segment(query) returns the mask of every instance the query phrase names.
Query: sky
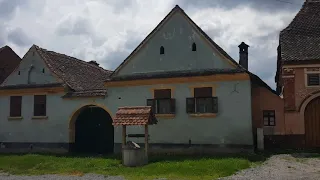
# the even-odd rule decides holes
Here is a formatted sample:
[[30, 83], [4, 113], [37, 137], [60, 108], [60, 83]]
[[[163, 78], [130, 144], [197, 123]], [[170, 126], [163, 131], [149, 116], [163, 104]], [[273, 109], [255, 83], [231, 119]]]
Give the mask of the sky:
[[243, 41], [249, 45], [249, 70], [257, 75], [267, 83], [270, 87], [275, 88], [274, 78], [276, 69], [277, 49], [279, 42], [279, 32], [287, 26], [302, 6], [304, 0], [160, 0], [42, 0], [0, 0], [0, 46], [9, 45], [21, 58], [34, 43], [43, 48], [62, 53], [87, 61], [95, 60], [105, 69], [114, 70], [176, 5], [180, 6], [190, 17], [199, 26], [220, 46], [235, 60], [239, 61], [238, 45]]

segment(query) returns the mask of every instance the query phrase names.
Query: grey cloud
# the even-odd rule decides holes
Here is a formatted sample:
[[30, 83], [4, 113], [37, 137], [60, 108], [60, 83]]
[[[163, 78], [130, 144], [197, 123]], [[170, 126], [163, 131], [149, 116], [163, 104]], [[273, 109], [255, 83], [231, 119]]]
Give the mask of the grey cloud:
[[7, 19], [11, 19], [16, 11], [17, 8], [22, 5], [28, 2], [25, 1], [27, 0], [3, 0], [1, 1], [0, 2], [0, 18]]
[[13, 43], [19, 46], [25, 46], [30, 45], [31, 41], [30, 39], [24, 31], [20, 28], [17, 28], [13, 30], [8, 33], [8, 41]]
[[62, 36], [69, 35], [85, 35], [93, 33], [93, 30], [91, 22], [87, 19], [82, 17], [76, 16], [78, 17], [70, 16], [68, 18], [61, 22], [58, 26], [55, 31], [57, 34]]
[[[190, 0], [178, 0], [177, 2], [183, 6], [181, 7], [190, 8], [195, 8], [193, 7], [201, 8], [214, 7], [231, 8], [235, 8], [242, 5], [246, 6], [250, 6], [258, 10], [267, 11], [277, 11], [292, 10], [296, 10], [300, 9], [303, 2], [302, 0], [287, 0], [286, 2], [282, 1], [274, 0], [196, 0], [198, 1]], [[292, 2], [290, 3], [285, 3], [287, 2]]]

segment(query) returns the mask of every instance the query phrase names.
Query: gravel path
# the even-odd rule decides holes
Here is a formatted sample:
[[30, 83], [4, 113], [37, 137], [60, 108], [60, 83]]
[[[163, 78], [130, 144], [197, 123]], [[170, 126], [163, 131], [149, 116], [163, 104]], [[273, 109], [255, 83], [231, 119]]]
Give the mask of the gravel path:
[[243, 170], [232, 176], [225, 178], [219, 178], [222, 180], [320, 180], [320, 158], [312, 158], [312, 154], [294, 154], [292, 155], [277, 155], [273, 156], [260, 166], [254, 168]]
[[[292, 155], [275, 155], [270, 158], [260, 166], [254, 168], [243, 170], [232, 176], [224, 178], [220, 178], [220, 180], [320, 180], [320, 158], [313, 158], [309, 156], [313, 154], [294, 154]], [[88, 174], [81, 177], [75, 176], [44, 175], [40, 176], [18, 176], [3, 174], [0, 173], [0, 180], [124, 180], [124, 177], [115, 177], [117, 176], [107, 177], [102, 175]]]

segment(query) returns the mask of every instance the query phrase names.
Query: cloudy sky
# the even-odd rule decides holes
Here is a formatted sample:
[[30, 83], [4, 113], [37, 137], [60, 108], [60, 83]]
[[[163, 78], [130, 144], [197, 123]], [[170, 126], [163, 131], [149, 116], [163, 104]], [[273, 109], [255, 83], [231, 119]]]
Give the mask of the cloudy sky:
[[238, 45], [243, 41], [250, 45], [249, 54], [249, 70], [258, 75], [273, 88], [275, 88], [274, 79], [276, 67], [276, 49], [278, 45], [278, 34], [293, 18], [301, 7], [304, 0], [34, 0], [33, 0], [0, 0], [0, 46], [9, 45], [21, 58], [34, 43], [44, 48], [63, 53], [85, 60], [97, 60], [103, 68], [114, 70], [164, 17], [177, 4], [218, 44], [228, 52], [238, 62]]

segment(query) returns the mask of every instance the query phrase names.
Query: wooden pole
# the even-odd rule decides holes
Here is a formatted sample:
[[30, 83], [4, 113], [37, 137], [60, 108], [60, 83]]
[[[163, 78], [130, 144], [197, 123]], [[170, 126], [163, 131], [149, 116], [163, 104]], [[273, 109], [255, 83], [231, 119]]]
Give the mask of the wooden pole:
[[126, 143], [126, 127], [124, 124], [122, 127], [122, 151], [121, 149], [122, 153], [122, 162], [123, 164], [124, 150]]
[[148, 132], [148, 125], [145, 125], [145, 156], [148, 157], [148, 135], [149, 137]]
[[123, 127], [122, 130], [122, 148], [124, 148], [126, 144], [126, 126], [125, 125], [121, 126]]

